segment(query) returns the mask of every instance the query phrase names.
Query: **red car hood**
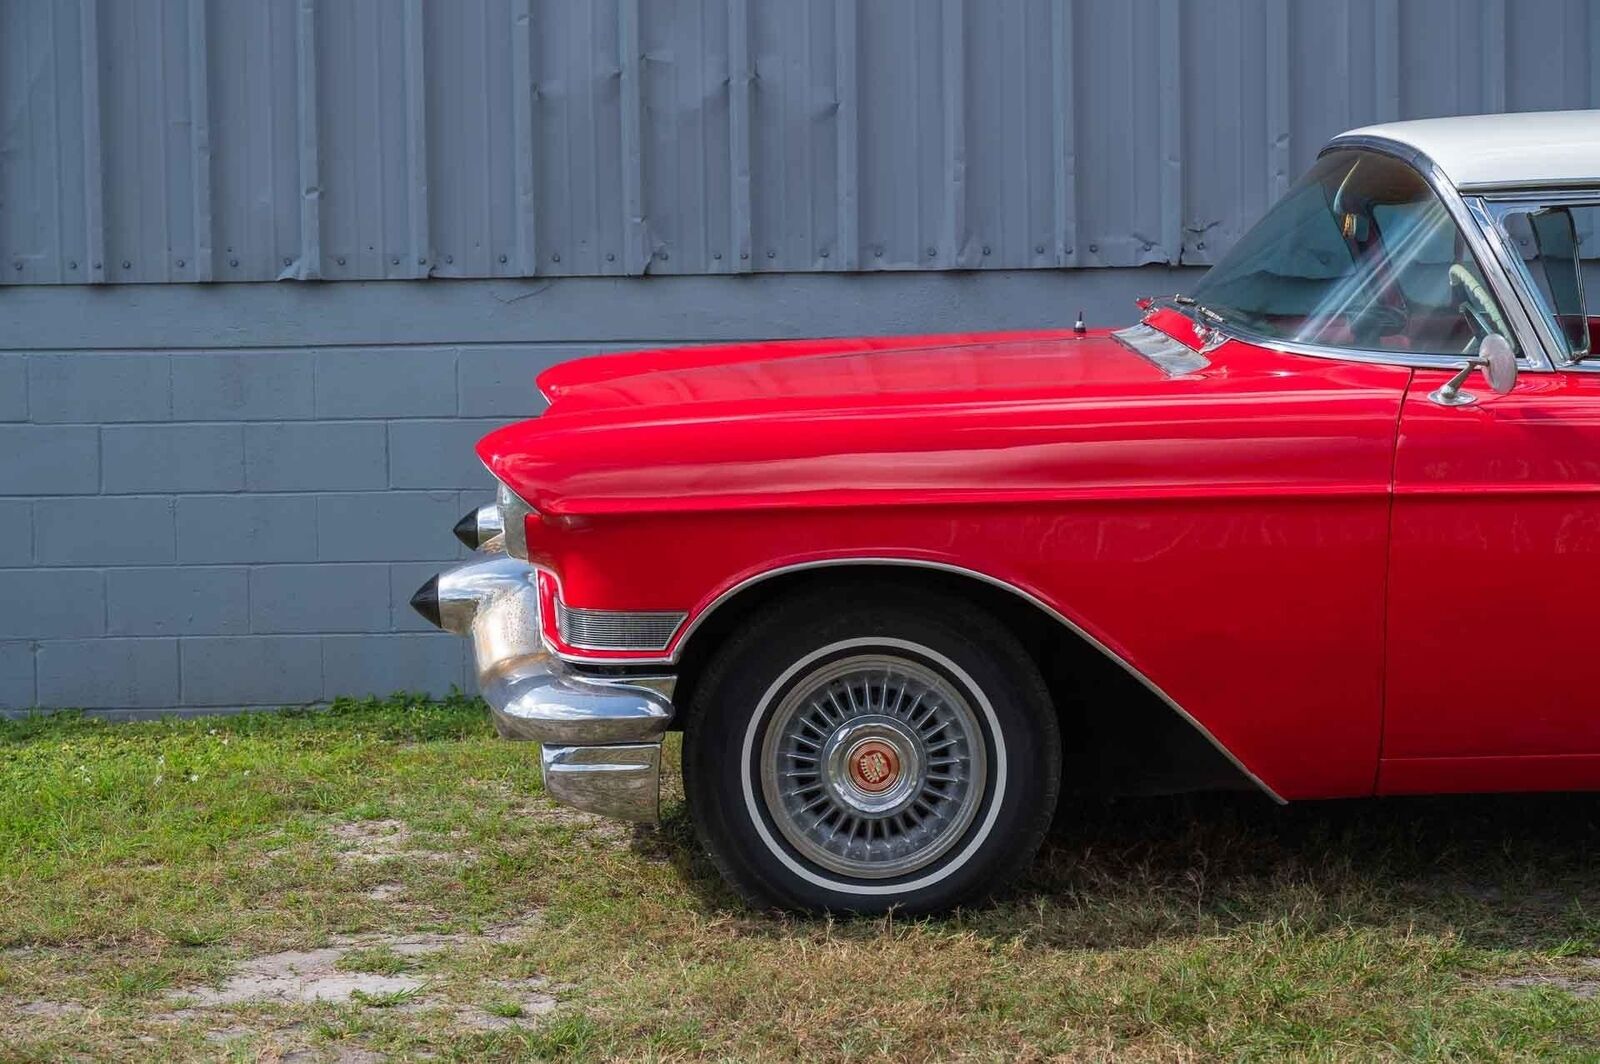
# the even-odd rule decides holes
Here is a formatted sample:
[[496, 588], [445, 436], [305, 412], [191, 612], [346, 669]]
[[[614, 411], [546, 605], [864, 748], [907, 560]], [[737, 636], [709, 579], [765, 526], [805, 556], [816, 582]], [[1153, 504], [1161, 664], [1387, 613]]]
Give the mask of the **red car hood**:
[[552, 404], [548, 417], [718, 404], [754, 403], [767, 411], [799, 405], [836, 407], [915, 402], [979, 401], [999, 395], [1036, 394], [1041, 387], [1053, 390], [1075, 383], [1159, 379], [1163, 374], [1104, 333], [1079, 338], [1068, 330], [1023, 333], [806, 340], [658, 350], [586, 358], [556, 366], [537, 378], [539, 389]]
[[1082, 336], [1052, 332], [752, 344], [603, 356], [557, 366], [538, 380], [551, 405], [544, 416], [495, 431], [479, 442], [479, 455], [496, 475], [546, 516], [718, 509], [1013, 501], [1044, 497], [1060, 500], [1106, 492], [1275, 491], [1288, 475], [1297, 483], [1346, 484], [1353, 479], [1387, 484], [1395, 416], [1409, 371], [1276, 353], [1231, 341], [1209, 354], [1209, 365], [1190, 373], [1170, 374], [1104, 332]]

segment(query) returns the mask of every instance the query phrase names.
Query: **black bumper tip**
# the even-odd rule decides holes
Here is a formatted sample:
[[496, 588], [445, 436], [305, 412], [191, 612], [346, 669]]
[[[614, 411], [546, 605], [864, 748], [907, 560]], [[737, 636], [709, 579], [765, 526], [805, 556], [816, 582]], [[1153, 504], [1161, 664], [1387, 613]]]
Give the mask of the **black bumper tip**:
[[456, 538], [470, 549], [477, 550], [481, 545], [481, 541], [476, 508], [464, 514], [453, 527], [453, 532]]
[[410, 604], [417, 613], [436, 627], [442, 627], [439, 600], [438, 576], [434, 576], [417, 589], [410, 599]]

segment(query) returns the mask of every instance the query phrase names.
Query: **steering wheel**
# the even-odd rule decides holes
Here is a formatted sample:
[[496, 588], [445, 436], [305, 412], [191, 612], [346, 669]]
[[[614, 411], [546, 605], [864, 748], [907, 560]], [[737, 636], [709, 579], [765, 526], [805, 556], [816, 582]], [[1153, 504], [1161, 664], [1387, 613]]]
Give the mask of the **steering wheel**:
[[1479, 340], [1494, 332], [1508, 338], [1510, 334], [1498, 306], [1486, 288], [1464, 264], [1458, 262], [1451, 265], [1448, 274], [1451, 286], [1461, 288], [1465, 297], [1459, 308], [1473, 326]]

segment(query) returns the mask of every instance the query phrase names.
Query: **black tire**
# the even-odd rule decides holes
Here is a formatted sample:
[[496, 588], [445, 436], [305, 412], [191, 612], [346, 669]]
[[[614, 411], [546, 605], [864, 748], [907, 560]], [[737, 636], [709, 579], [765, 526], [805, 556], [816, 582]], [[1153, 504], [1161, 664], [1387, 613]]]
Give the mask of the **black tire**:
[[[762, 610], [714, 655], [694, 693], [685, 728], [683, 763], [687, 802], [699, 841], [734, 888], [753, 906], [820, 912], [938, 912], [983, 899], [1012, 882], [1034, 857], [1051, 823], [1060, 786], [1061, 754], [1057, 716], [1039, 669], [1014, 635], [990, 615], [959, 598], [866, 585], [790, 596]], [[773, 771], [764, 783], [760, 765], [785, 755], [763, 750], [778, 718], [782, 706], [804, 698], [830, 669], [847, 671], [868, 654], [942, 683], [969, 707], [962, 734], [979, 734], [957, 770], [971, 774], [963, 789], [976, 797], [962, 802], [971, 820], [927, 818], [942, 834], [923, 844], [904, 843], [913, 860], [929, 860], [905, 874], [854, 875], [819, 863], [783, 834], [803, 830], [802, 817], [783, 813], [782, 801], [763, 789], [789, 773]], [[861, 781], [849, 754], [829, 779]], [[934, 759], [928, 745], [907, 735], [908, 758]], [[841, 806], [840, 823], [852, 820], [850, 845], [855, 846], [854, 808]], [[875, 829], [887, 839], [890, 828], [879, 822]], [[869, 710], [872, 688], [861, 688]], [[889, 686], [885, 680], [882, 699], [887, 709]]]

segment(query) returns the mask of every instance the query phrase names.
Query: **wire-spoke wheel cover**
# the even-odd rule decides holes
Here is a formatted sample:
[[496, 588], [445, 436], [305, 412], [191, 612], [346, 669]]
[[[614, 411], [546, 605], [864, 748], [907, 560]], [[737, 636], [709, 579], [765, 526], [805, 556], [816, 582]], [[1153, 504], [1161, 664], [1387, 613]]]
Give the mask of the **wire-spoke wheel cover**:
[[941, 673], [912, 658], [871, 652], [833, 660], [798, 678], [773, 712], [761, 747], [759, 769], [767, 812], [783, 837], [801, 857], [833, 871], [860, 879], [903, 876], [929, 866], [965, 835], [983, 800], [987, 771], [987, 743], [971, 698]]

